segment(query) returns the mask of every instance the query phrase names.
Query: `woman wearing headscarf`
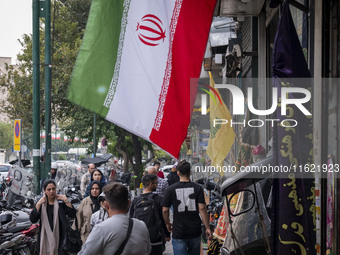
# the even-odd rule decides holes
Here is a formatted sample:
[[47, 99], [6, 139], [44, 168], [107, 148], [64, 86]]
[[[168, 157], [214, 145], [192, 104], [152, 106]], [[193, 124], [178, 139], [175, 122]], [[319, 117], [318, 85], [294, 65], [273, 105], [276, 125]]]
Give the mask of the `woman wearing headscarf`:
[[55, 181], [50, 179], [44, 182], [43, 187], [44, 196], [37, 202], [30, 215], [30, 222], [35, 223], [40, 219], [39, 229], [39, 233], [37, 243], [37, 249], [39, 250], [39, 254], [44, 255], [51, 255], [68, 254], [62, 250], [62, 246], [66, 231], [68, 227], [68, 223], [66, 215], [72, 218], [74, 218], [76, 214], [76, 211], [65, 195], [56, 195], [56, 186]]
[[84, 196], [84, 198], [88, 197], [90, 194], [90, 188], [93, 181], [96, 180], [100, 182], [103, 188], [106, 184], [106, 179], [103, 174], [99, 169], [95, 169], [91, 174], [90, 184], [87, 186]]
[[91, 230], [91, 225], [90, 223], [92, 214], [96, 212], [100, 209], [100, 202], [98, 198], [99, 196], [102, 192], [102, 184], [97, 180], [95, 180], [91, 182], [90, 187], [90, 196], [87, 197], [83, 199], [78, 209], [77, 216], [78, 225], [78, 229], [80, 230], [82, 242], [85, 243], [88, 236]]

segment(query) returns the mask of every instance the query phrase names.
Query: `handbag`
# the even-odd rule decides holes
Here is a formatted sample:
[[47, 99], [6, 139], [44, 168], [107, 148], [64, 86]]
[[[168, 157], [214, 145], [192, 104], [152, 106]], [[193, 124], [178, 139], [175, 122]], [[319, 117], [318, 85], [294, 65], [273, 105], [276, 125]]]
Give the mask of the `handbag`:
[[80, 232], [78, 229], [78, 226], [77, 217], [75, 217], [75, 225], [76, 229], [72, 229], [71, 225], [69, 225], [65, 234], [65, 237], [63, 241], [62, 250], [66, 252], [74, 253], [78, 253], [81, 249], [82, 248], [82, 244]]
[[130, 217], [129, 219], [129, 223], [126, 237], [125, 239], [118, 249], [114, 255], [120, 255], [122, 253], [129, 238], [132, 230], [133, 225], [133, 221]]

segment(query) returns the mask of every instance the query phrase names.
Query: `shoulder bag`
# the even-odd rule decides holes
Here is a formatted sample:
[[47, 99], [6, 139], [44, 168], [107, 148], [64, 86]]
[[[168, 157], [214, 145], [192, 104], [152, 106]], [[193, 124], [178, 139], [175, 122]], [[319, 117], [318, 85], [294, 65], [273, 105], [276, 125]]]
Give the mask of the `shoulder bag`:
[[66, 252], [74, 253], [78, 253], [81, 249], [82, 248], [82, 244], [80, 232], [78, 229], [78, 226], [77, 217], [75, 217], [75, 224], [76, 230], [72, 229], [71, 225], [69, 225], [65, 234], [65, 237], [63, 241], [62, 250]]
[[129, 219], [129, 223], [126, 237], [125, 239], [118, 249], [114, 255], [120, 255], [122, 253], [129, 238], [132, 230], [133, 225], [133, 221], [130, 217]]

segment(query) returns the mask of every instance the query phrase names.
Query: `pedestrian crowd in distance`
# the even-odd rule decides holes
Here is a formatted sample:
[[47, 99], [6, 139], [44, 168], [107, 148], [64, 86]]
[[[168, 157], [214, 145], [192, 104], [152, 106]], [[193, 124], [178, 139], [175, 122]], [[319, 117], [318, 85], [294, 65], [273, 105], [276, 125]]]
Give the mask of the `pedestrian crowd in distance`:
[[[207, 211], [202, 186], [190, 181], [191, 166], [189, 162], [183, 160], [174, 165], [166, 180], [159, 171], [160, 163], [156, 161], [153, 165], [147, 168], [142, 178], [143, 192], [130, 202], [128, 188], [119, 182], [115, 182], [113, 178], [107, 183], [103, 173], [92, 164], [88, 164], [88, 172], [83, 175], [81, 182], [81, 191], [84, 197], [77, 211], [65, 195], [58, 195], [56, 183], [53, 179], [46, 180], [43, 185], [44, 196], [37, 202], [30, 216], [30, 220], [34, 223], [40, 221], [37, 248], [37, 254], [71, 254], [66, 240], [75, 230], [79, 230], [82, 244], [77, 251], [79, 255], [92, 254], [99, 254], [108, 255], [117, 254], [142, 255], [146, 254], [159, 255], [163, 254], [166, 242], [171, 240], [174, 254], [180, 254], [199, 255], [201, 250], [201, 222], [205, 225], [207, 238], [211, 238]], [[71, 228], [67, 218], [76, 218]], [[55, 176], [57, 169], [53, 169], [51, 177]], [[170, 221], [170, 210], [173, 214], [173, 222]]]

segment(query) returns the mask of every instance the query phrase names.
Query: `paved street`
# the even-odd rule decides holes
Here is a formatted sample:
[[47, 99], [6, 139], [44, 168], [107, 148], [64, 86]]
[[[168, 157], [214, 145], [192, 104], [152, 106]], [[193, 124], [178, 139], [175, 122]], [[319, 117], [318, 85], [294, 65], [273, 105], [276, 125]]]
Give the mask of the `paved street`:
[[162, 254], [164, 255], [168, 255], [173, 254], [172, 245], [171, 246], [171, 242], [172, 241], [166, 243], [166, 249], [164, 253]]
[[[174, 254], [173, 251], [171, 239], [169, 243], [168, 241], [166, 244], [166, 249], [163, 253], [163, 255], [172, 255]], [[170, 213], [170, 219], [172, 223], [173, 220], [173, 215], [174, 214]], [[208, 253], [207, 252], [205, 249], [203, 252], [204, 255]]]
[[[171, 246], [171, 242], [172, 241], [166, 243], [166, 249], [164, 253], [162, 254], [165, 255], [172, 255], [173, 253], [172, 244]], [[205, 255], [207, 254], [207, 250], [203, 250], [203, 254]]]

